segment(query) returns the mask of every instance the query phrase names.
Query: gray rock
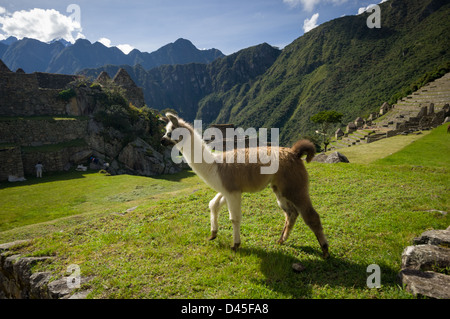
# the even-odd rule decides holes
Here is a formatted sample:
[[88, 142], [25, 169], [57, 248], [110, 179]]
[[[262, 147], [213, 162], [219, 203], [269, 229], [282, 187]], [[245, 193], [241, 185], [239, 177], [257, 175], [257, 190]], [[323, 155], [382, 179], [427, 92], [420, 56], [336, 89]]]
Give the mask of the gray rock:
[[420, 244], [439, 245], [437, 246], [442, 245], [448, 247], [450, 247], [450, 231], [446, 230], [430, 230], [421, 234], [421, 236], [414, 239], [414, 243], [420, 245]]
[[29, 242], [29, 240], [19, 240], [12, 242], [8, 243], [0, 244], [0, 252], [1, 254], [4, 250], [5, 251], [9, 250], [15, 246]]
[[349, 162], [348, 158], [344, 155], [338, 152], [335, 152], [327, 156], [325, 153], [322, 153], [314, 157], [313, 161], [317, 162], [326, 163], [349, 163]]
[[432, 230], [422, 233], [420, 237], [414, 239], [416, 246], [409, 246], [405, 248], [402, 254], [402, 269], [399, 274], [400, 283], [405, 286], [406, 290], [417, 296], [426, 296], [431, 298], [450, 299], [450, 276], [444, 273], [444, 269], [450, 268], [450, 251], [449, 244], [450, 226], [445, 230]]
[[327, 157], [326, 163], [338, 163], [342, 162], [345, 163], [349, 163], [349, 161], [346, 156], [338, 152], [335, 152], [331, 154]]
[[450, 299], [450, 289], [447, 288], [450, 287], [450, 276], [434, 272], [425, 272], [417, 270], [411, 269], [403, 269], [399, 274], [399, 278], [405, 287], [406, 290], [413, 294], [417, 296], [424, 296], [439, 299]]
[[450, 267], [450, 249], [432, 245], [417, 245], [415, 246], [409, 246], [405, 248], [402, 254], [402, 268], [405, 268], [417, 270], [432, 270], [433, 266], [441, 268]]

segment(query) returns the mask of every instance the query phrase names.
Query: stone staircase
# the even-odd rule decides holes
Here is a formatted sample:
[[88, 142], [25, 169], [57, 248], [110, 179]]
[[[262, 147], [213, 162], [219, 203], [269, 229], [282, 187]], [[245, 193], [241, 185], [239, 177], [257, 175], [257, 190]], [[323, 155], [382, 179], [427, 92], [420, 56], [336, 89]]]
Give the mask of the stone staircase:
[[[360, 124], [361, 119], [359, 118], [347, 126], [347, 132], [341, 137], [336, 136], [330, 143], [328, 150], [344, 148], [365, 143], [370, 143], [387, 137], [436, 127], [442, 124], [446, 117], [450, 115], [450, 72], [442, 77], [434, 81], [427, 84], [410, 95], [398, 101], [392, 106], [387, 105], [387, 102], [383, 104], [380, 110], [380, 117], [374, 112], [369, 119], [364, 121], [364, 125]], [[356, 129], [350, 129], [352, 127]]]

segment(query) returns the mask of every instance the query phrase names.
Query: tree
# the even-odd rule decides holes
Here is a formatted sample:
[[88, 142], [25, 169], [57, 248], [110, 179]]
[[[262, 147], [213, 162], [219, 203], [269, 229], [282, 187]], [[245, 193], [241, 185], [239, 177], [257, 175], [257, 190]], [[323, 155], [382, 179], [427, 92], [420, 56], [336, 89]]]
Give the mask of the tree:
[[343, 114], [333, 110], [328, 111], [322, 111], [318, 113], [311, 117], [311, 121], [315, 123], [320, 125], [320, 129], [315, 131], [317, 134], [321, 134], [323, 137], [324, 151], [327, 152], [327, 147], [330, 142], [331, 133], [332, 133], [330, 129], [333, 128], [332, 124], [340, 123], [343, 116]]

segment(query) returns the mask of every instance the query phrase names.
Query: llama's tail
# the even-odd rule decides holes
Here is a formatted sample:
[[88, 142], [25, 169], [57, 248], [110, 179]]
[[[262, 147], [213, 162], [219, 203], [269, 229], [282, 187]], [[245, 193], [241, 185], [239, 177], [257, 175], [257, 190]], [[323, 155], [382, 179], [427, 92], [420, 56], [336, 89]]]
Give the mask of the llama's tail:
[[304, 155], [306, 155], [306, 159], [308, 163], [313, 159], [316, 151], [316, 149], [314, 145], [311, 141], [307, 140], [298, 140], [291, 148], [291, 150], [295, 153], [298, 158], [300, 158]]

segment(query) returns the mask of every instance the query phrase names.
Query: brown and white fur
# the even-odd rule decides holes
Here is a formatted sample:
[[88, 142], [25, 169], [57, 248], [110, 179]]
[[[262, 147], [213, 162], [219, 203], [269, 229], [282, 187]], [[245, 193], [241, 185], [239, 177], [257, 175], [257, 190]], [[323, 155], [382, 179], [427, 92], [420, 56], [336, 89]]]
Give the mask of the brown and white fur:
[[[269, 183], [276, 196], [278, 204], [285, 214], [285, 226], [278, 242], [281, 244], [286, 241], [299, 214], [316, 236], [322, 249], [324, 259], [329, 256], [327, 240], [324, 235], [319, 215], [312, 206], [308, 189], [308, 176], [301, 156], [307, 155], [306, 159], [309, 163], [315, 155], [315, 147], [310, 141], [301, 140], [294, 144], [292, 148], [280, 147], [276, 149], [267, 146], [267, 150], [269, 154], [274, 150], [279, 152], [279, 168], [274, 174], [261, 174], [260, 168], [265, 165], [260, 162], [254, 163], [247, 161], [243, 163], [226, 163], [226, 161], [214, 161], [210, 159], [220, 155], [226, 157], [228, 153], [212, 153], [209, 148], [192, 126], [171, 113], [166, 113], [166, 132], [161, 141], [163, 145], [175, 144], [182, 154], [188, 164], [197, 175], [203, 179], [205, 183], [219, 193], [210, 201], [209, 206], [211, 214], [211, 240], [216, 238], [218, 231], [218, 215], [222, 206], [227, 203], [230, 219], [232, 223], [234, 244], [231, 249], [236, 250], [240, 245], [240, 226], [242, 217], [241, 208], [241, 193], [246, 192], [257, 192], [263, 190]], [[185, 128], [191, 133], [191, 139], [172, 140], [172, 131], [177, 128]], [[204, 156], [212, 156], [209, 160], [196, 163], [193, 156], [194, 150], [194, 143], [200, 143]], [[238, 151], [245, 152], [248, 160], [248, 149], [242, 149]], [[236, 149], [229, 152], [238, 152]]]

